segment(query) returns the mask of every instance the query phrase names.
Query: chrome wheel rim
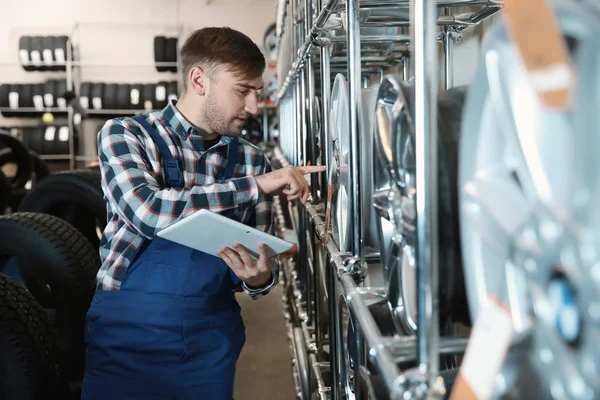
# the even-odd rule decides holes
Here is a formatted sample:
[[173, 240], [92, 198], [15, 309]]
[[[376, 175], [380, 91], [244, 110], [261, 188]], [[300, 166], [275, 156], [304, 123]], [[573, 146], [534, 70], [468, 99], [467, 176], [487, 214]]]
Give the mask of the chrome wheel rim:
[[460, 147], [459, 190], [461, 241], [469, 305], [474, 322], [491, 295], [510, 307], [516, 341], [526, 342], [525, 351], [510, 354], [498, 381], [505, 383], [500, 392], [508, 390], [517, 371], [523, 374], [535, 374], [550, 397], [587, 399], [600, 397], [600, 384], [596, 378], [600, 372], [600, 356], [597, 345], [600, 335], [598, 324], [600, 316], [600, 274], [595, 273], [599, 258], [600, 211], [597, 207], [600, 184], [596, 175], [600, 165], [595, 151], [600, 145], [598, 135], [592, 127], [598, 125], [597, 105], [600, 100], [600, 86], [596, 77], [600, 51], [600, 17], [583, 3], [555, 4], [561, 30], [578, 43], [573, 60], [579, 78], [573, 111], [560, 114], [541, 107], [525, 75], [519, 56], [515, 53], [501, 24], [495, 26], [485, 42], [481, 62], [467, 98]]
[[375, 112], [376, 123], [375, 130], [375, 149], [377, 162], [373, 200], [380, 232], [381, 249], [389, 300], [400, 329], [406, 334], [414, 334], [416, 330], [416, 300], [415, 249], [415, 189], [414, 166], [409, 164], [410, 160], [414, 160], [414, 152], [409, 152], [413, 128], [410, 120], [409, 87], [395, 76], [386, 76], [380, 87]]
[[348, 163], [349, 149], [349, 120], [348, 91], [347, 82], [343, 75], [339, 74], [335, 77], [332, 93], [332, 104], [330, 136], [329, 140], [331, 152], [330, 158], [332, 167], [330, 171], [330, 175], [336, 183], [332, 188], [334, 195], [332, 201], [331, 218], [332, 216], [332, 229], [336, 243], [342, 252], [348, 251], [349, 245], [348, 241], [349, 235], [348, 213], [349, 205], [348, 186], [349, 188], [349, 167]]

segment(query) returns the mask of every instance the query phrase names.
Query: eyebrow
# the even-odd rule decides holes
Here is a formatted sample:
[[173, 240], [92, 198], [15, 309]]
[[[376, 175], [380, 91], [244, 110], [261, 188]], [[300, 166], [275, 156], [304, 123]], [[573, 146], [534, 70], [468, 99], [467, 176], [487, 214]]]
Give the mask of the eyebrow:
[[244, 88], [256, 90], [260, 90], [263, 89], [264, 85], [259, 87], [258, 88], [252, 85], [245, 84], [241, 83], [236, 83], [236, 85]]

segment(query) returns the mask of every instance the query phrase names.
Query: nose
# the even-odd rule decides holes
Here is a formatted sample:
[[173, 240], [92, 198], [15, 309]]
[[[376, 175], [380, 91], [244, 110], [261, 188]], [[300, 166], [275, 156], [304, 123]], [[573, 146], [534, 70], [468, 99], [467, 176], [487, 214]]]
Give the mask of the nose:
[[251, 92], [246, 98], [245, 106], [245, 110], [248, 114], [255, 115], [258, 111], [258, 103], [257, 94], [253, 92]]

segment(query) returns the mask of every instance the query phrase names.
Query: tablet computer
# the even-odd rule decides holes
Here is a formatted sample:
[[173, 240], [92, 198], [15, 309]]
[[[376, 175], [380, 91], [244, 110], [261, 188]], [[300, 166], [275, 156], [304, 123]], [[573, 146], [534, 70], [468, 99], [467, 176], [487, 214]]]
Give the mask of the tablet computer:
[[272, 257], [286, 252], [292, 248], [294, 244], [216, 213], [206, 210], [199, 210], [158, 232], [157, 236], [200, 251], [216, 256], [218, 251], [224, 246], [232, 248], [235, 242], [245, 246], [255, 258], [259, 258], [259, 244], [266, 243], [268, 251], [268, 256]]

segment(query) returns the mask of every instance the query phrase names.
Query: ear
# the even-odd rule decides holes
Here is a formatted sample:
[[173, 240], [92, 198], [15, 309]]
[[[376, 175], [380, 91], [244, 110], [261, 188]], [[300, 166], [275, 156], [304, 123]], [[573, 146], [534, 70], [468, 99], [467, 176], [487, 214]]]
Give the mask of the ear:
[[209, 82], [208, 76], [202, 68], [198, 66], [193, 66], [190, 70], [188, 78], [189, 78], [190, 86], [193, 91], [200, 96], [204, 96], [207, 92], [207, 89]]

